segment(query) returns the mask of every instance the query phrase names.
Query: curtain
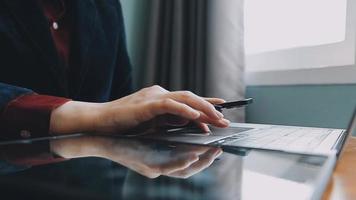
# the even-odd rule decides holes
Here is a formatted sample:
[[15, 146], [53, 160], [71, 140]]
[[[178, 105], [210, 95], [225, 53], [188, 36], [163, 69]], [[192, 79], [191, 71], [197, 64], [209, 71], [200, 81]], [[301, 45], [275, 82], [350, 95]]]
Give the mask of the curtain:
[[[208, 39], [206, 42], [208, 43], [207, 70], [207, 81], [204, 83], [207, 87], [206, 96], [212, 96], [221, 97], [227, 100], [233, 100], [240, 99], [245, 97], [244, 68], [245, 64], [244, 55], [244, 7], [243, 0], [209, 0], [209, 14], [207, 19], [209, 23], [208, 35]], [[232, 121], [235, 122], [244, 122], [245, 116], [244, 108], [237, 110], [225, 111], [224, 115]]]
[[[243, 99], [245, 92], [244, 79], [243, 10], [243, 0], [120, 0], [124, 3], [134, 4], [129, 17], [126, 18], [129, 23], [128, 37], [129, 51], [133, 67], [135, 80], [137, 88], [158, 84], [170, 90], [190, 90], [200, 95], [219, 97], [229, 100]], [[237, 199], [240, 192], [238, 181], [241, 177], [241, 166], [234, 166], [235, 172], [228, 177], [224, 170], [213, 166], [189, 179], [174, 180], [164, 177], [150, 180], [130, 171], [126, 176], [123, 189], [123, 199], [193, 199], [217, 199], [212, 194], [218, 190], [226, 195], [224, 199]], [[233, 110], [223, 114], [232, 121], [239, 122], [244, 121], [244, 110]], [[223, 183], [233, 183], [229, 187], [220, 187]], [[230, 166], [225, 156], [223, 165]], [[173, 191], [174, 197], [170, 196], [171, 193], [166, 191]], [[233, 159], [243, 159], [234, 155]], [[128, 11], [124, 4], [124, 13]], [[209, 183], [211, 187], [206, 187]]]
[[[243, 16], [243, 0], [137, 0], [134, 9], [140, 10], [139, 19], [130, 21], [135, 24], [132, 30], [128, 30], [128, 34], [132, 41], [129, 47], [134, 68], [136, 84], [139, 88], [157, 84], [170, 90], [191, 90], [199, 95], [206, 96], [220, 97], [229, 100], [236, 100], [244, 97], [245, 89], [243, 78], [244, 74]], [[230, 120], [240, 122], [244, 121], [244, 109], [224, 113]], [[142, 14], [142, 5], [146, 6], [146, 14]], [[120, 0], [124, 2], [134, 0]]]

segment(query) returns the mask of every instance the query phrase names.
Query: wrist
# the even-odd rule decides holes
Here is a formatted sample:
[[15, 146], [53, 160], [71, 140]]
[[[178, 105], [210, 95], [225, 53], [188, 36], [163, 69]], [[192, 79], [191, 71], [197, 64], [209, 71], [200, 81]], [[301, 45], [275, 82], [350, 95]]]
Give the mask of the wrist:
[[107, 151], [106, 147], [108, 146], [108, 142], [107, 139], [99, 137], [91, 136], [86, 136], [84, 137], [73, 138], [54, 140], [50, 141], [50, 144], [51, 152], [57, 155], [66, 159], [78, 158], [87, 157], [96, 157], [107, 158]]
[[90, 103], [74, 101], [70, 101], [52, 111], [51, 115], [50, 124], [50, 132], [57, 134], [66, 134], [80, 132], [92, 132], [96, 130], [97, 119], [101, 118], [99, 117], [101, 106], [99, 103]]

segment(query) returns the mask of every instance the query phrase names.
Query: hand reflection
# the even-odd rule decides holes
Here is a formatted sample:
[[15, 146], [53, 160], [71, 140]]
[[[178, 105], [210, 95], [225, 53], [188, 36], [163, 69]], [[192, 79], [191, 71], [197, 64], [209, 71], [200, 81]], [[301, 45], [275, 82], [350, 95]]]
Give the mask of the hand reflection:
[[52, 141], [51, 146], [52, 150], [59, 155], [68, 158], [88, 157], [93, 156], [109, 159], [122, 165], [144, 176], [151, 178], [155, 178], [161, 176], [160, 175], [178, 178], [187, 178], [195, 174], [196, 174], [210, 166], [216, 158], [222, 154], [222, 150], [220, 148], [200, 146], [183, 145], [171, 146], [155, 145], [147, 142], [132, 140], [127, 140], [99, 137], [88, 137], [84, 138], [80, 138]]

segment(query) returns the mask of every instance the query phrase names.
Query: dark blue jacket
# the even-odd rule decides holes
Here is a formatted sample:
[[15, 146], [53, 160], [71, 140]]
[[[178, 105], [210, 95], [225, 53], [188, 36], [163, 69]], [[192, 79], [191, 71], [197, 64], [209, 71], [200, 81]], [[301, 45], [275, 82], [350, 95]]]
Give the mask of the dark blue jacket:
[[[125, 43], [125, 33], [121, 7], [118, 0], [66, 0], [67, 12], [72, 20], [73, 31], [71, 33], [70, 66], [69, 70], [61, 63], [49, 30], [49, 24], [35, 0], [0, 0], [0, 114], [9, 102], [20, 95], [33, 92], [70, 98], [75, 100], [95, 102], [105, 102], [125, 96], [131, 92], [131, 70]], [[13, 175], [12, 180], [19, 179], [49, 181], [78, 186], [94, 184], [96, 188], [106, 188], [105, 182], [107, 174], [112, 167], [110, 163], [102, 160], [92, 159], [70, 161], [53, 165], [38, 167]], [[0, 172], [11, 170], [7, 164], [0, 162]], [[88, 173], [93, 175], [95, 171], [95, 179], [88, 178]]]
[[68, 71], [60, 61], [51, 36], [48, 22], [37, 5], [35, 0], [0, 0], [0, 109], [4, 108], [8, 102], [20, 95], [32, 91], [39, 93], [70, 98], [81, 101], [104, 102], [121, 97], [131, 92], [131, 71], [125, 43], [125, 34], [121, 8], [117, 0], [67, 0], [67, 11], [73, 20], [73, 26], [70, 60], [70, 67]]

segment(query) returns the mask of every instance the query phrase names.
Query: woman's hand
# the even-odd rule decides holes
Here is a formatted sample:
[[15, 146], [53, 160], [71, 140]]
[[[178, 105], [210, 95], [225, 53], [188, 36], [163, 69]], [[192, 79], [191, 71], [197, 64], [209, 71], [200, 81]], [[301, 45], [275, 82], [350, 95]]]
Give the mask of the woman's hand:
[[148, 142], [143, 143], [138, 141], [132, 140], [117, 139], [108, 137], [81, 137], [79, 138], [56, 140], [51, 141], [52, 150], [59, 155], [65, 158], [95, 157], [99, 157], [108, 159], [118, 163], [144, 176], [151, 178], [155, 178], [161, 176], [160, 175], [178, 178], [187, 178], [209, 167], [214, 161], [214, 160], [222, 154], [222, 150], [219, 148], [202, 146], [182, 145], [182, 144], [174, 146], [162, 145], [157, 146]]
[[[229, 123], [220, 112], [216, 111], [213, 104], [223, 103], [224, 100], [213, 98], [203, 98], [187, 91], [170, 92], [158, 86], [154, 86], [142, 90], [126, 97], [107, 103], [91, 103], [72, 101], [65, 104], [54, 110], [51, 115], [50, 127], [50, 131], [59, 134], [82, 132], [113, 133], [119, 134], [143, 126], [147, 128], [168, 125], [183, 125], [193, 121], [206, 132], [209, 131], [207, 124], [211, 124], [220, 127], [227, 127]], [[55, 140], [50, 143], [52, 152], [65, 158], [89, 157], [91, 156], [100, 157], [112, 160], [121, 164], [147, 177], [153, 178], [163, 175], [182, 178], [186, 178], [208, 167], [214, 160], [218, 156], [222, 153], [221, 149], [209, 147], [190, 147], [186, 146], [169, 149], [165, 151], [159, 151], [151, 148], [149, 144], [144, 145], [138, 142], [114, 140], [109, 138], [91, 137], [62, 140]]]
[[216, 158], [220, 156], [223, 152], [220, 148], [201, 146], [183, 145], [181, 144], [173, 147], [169, 146], [161, 148], [153, 145], [136, 141], [126, 141], [122, 140], [120, 141], [116, 141], [107, 146], [110, 149], [105, 156], [106, 158], [119, 163], [144, 176], [151, 178], [156, 178], [160, 176], [166, 176], [178, 178], [188, 178], [196, 174], [209, 167], [213, 163]]
[[71, 101], [54, 110], [51, 116], [50, 131], [59, 134], [63, 134], [77, 132], [93, 132], [116, 133], [121, 133], [140, 126], [183, 125], [191, 121], [196, 122], [204, 131], [208, 132], [209, 130], [206, 124], [210, 124], [220, 127], [228, 127], [229, 121], [223, 118], [223, 115], [214, 108], [213, 104], [223, 103], [225, 100], [214, 98], [202, 98], [188, 91], [184, 91], [170, 92], [158, 86], [153, 86], [141, 90], [133, 94], [112, 102], [104, 103], [91, 103]]

